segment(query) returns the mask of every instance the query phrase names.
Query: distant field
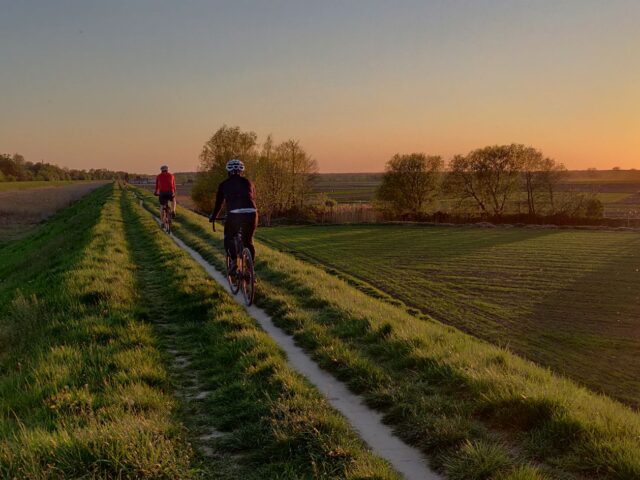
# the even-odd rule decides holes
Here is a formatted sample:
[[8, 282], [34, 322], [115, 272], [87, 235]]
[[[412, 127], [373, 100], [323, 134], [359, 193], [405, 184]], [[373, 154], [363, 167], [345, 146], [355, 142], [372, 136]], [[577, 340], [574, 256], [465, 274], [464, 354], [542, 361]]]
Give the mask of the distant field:
[[85, 183], [86, 182], [74, 181], [28, 181], [24, 182], [0, 182], [0, 192], [6, 191], [21, 190], [26, 190], [36, 188], [66, 186], [64, 185]]
[[[46, 218], [108, 182], [100, 181], [90, 182], [18, 182], [0, 183], [0, 242], [14, 239], [22, 235]], [[6, 185], [18, 185], [23, 188], [1, 190]]]
[[380, 184], [382, 177], [382, 173], [350, 173], [346, 174], [319, 174], [314, 181], [314, 191], [325, 193], [331, 198], [341, 203], [370, 202], [373, 198], [376, 187]]
[[538, 362], [632, 405], [640, 406], [640, 294], [640, 233], [561, 230], [451, 228], [391, 226], [332, 226], [328, 227], [281, 227], [258, 230], [260, 238], [270, 244], [346, 273], [369, 283], [442, 321], [493, 343], [505, 346]]

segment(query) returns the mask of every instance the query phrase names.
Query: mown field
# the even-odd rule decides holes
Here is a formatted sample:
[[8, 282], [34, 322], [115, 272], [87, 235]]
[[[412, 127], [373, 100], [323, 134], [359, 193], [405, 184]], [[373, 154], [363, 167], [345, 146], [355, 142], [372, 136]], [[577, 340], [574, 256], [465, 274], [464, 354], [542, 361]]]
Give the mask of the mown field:
[[[271, 314], [276, 324], [294, 336], [295, 340], [323, 367], [347, 383], [354, 392], [361, 394], [369, 405], [383, 412], [384, 418], [405, 441], [421, 449], [430, 459], [432, 465], [451, 479], [565, 479], [600, 478], [631, 479], [640, 476], [640, 415], [622, 404], [583, 388], [506, 350], [476, 339], [453, 328], [410, 311], [396, 300], [379, 292], [376, 299], [370, 288], [347, 281], [332, 273], [258, 242], [257, 270], [260, 280], [257, 303]], [[185, 211], [175, 222], [176, 234], [211, 263], [221, 269], [224, 260], [220, 233], [212, 233], [206, 218]], [[148, 212], [155, 212], [155, 199], [142, 193]]]
[[269, 244], [368, 283], [442, 322], [509, 349], [582, 383], [636, 407], [640, 406], [640, 263], [640, 233], [597, 231], [453, 227], [387, 226], [331, 226], [327, 227], [279, 227], [259, 230], [259, 237]]

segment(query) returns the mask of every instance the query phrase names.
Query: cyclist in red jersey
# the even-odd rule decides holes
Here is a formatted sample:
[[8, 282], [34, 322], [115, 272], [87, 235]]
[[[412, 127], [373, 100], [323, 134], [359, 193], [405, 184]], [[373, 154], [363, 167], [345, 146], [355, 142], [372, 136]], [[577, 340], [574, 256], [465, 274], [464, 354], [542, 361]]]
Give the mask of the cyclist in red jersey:
[[164, 165], [161, 168], [161, 173], [156, 178], [155, 195], [159, 196], [160, 210], [160, 218], [162, 218], [162, 207], [167, 204], [170, 199], [172, 203], [172, 217], [175, 218], [176, 214], [176, 193], [175, 178], [173, 174], [169, 173], [168, 166]]

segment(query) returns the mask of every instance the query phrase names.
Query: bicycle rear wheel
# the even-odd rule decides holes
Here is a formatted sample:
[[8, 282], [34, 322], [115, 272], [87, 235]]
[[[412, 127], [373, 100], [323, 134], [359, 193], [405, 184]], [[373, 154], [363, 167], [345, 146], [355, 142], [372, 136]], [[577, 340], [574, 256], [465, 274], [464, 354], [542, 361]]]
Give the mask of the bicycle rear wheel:
[[242, 288], [246, 306], [252, 305], [255, 295], [255, 276], [253, 260], [249, 249], [245, 248], [242, 253]]
[[171, 213], [169, 209], [168, 208], [165, 212], [166, 224], [166, 232], [167, 234], [171, 234], [172, 222], [172, 217]]
[[240, 266], [236, 266], [236, 272], [234, 273], [231, 272], [231, 258], [227, 253], [226, 258], [226, 275], [231, 291], [234, 295], [237, 294], [240, 288], [240, 282], [238, 268]]

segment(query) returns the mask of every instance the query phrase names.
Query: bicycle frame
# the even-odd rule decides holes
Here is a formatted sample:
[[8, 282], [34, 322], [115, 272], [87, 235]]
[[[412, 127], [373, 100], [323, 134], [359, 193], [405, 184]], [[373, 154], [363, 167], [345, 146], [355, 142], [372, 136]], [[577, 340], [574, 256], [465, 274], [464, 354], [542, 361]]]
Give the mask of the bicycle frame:
[[244, 246], [242, 238], [242, 230], [240, 229], [233, 239], [236, 252], [236, 256], [235, 260], [236, 264], [235, 272], [231, 274], [230, 267], [230, 257], [229, 252], [226, 252], [226, 258], [227, 278], [232, 293], [235, 294], [242, 288], [246, 306], [252, 305], [255, 294], [255, 275], [252, 256], [248, 249]]

